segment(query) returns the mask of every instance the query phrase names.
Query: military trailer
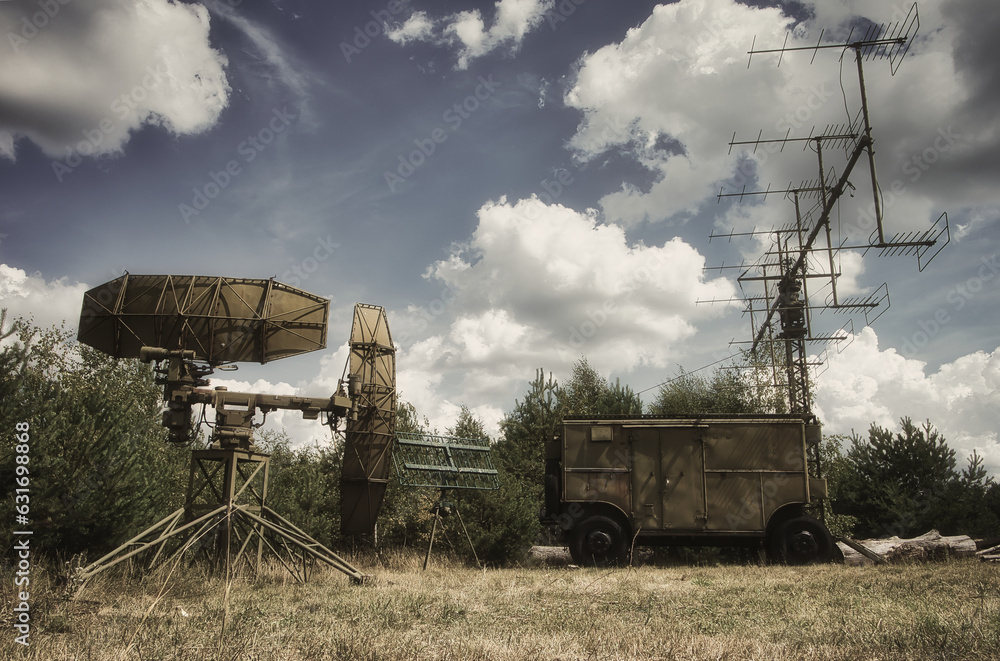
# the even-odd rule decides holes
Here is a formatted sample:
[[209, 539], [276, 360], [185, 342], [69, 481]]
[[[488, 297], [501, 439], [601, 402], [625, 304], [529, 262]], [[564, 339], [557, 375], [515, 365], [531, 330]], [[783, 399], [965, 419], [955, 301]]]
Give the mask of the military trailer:
[[809, 475], [809, 454], [821, 440], [820, 426], [801, 416], [734, 415], [667, 418], [566, 419], [546, 450], [545, 500], [542, 521], [561, 531], [576, 563], [583, 565], [622, 564], [633, 547], [643, 545], [674, 545], [751, 546], [765, 551], [771, 560], [797, 564], [831, 560], [836, 548], [830, 533], [821, 521], [807, 513], [811, 505], [826, 495], [826, 480]]

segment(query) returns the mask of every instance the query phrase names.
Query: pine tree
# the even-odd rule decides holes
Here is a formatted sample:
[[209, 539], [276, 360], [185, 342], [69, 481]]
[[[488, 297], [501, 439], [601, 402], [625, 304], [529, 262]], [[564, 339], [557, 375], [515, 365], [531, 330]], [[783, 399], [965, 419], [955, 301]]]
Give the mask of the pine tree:
[[459, 438], [476, 440], [490, 442], [490, 437], [486, 431], [485, 424], [471, 412], [467, 405], [462, 404], [459, 415], [453, 427], [448, 428], [447, 433], [450, 436]]
[[770, 384], [759, 379], [758, 368], [752, 367], [749, 371], [730, 369], [717, 369], [708, 377], [682, 371], [679, 375], [661, 386], [654, 401], [649, 407], [649, 414], [666, 416], [673, 415], [778, 413], [786, 410], [781, 397]]
[[614, 384], [600, 374], [591, 366], [586, 358], [581, 358], [573, 367], [572, 376], [563, 390], [563, 398], [565, 402], [564, 417], [573, 417], [627, 416], [642, 414], [642, 402], [638, 395], [627, 385], [622, 385], [620, 379], [616, 378]]
[[963, 533], [976, 536], [992, 537], [1000, 534], [1000, 511], [995, 510], [991, 502], [991, 493], [997, 486], [983, 464], [983, 459], [975, 449], [968, 459], [968, 465], [952, 483], [947, 502], [952, 513], [950, 518], [954, 529]]
[[992, 482], [987, 476], [978, 454], [974, 453], [965, 472], [957, 472], [955, 452], [928, 420], [923, 426], [915, 426], [909, 418], [902, 418], [900, 432], [896, 433], [872, 424], [867, 440], [855, 435], [847, 452], [838, 495], [838, 512], [858, 518], [856, 533], [861, 536], [914, 536], [936, 528], [943, 534], [986, 534], [992, 529], [995, 534], [997, 522], [986, 501]]
[[643, 414], [643, 407], [641, 399], [629, 386], [621, 384], [617, 377], [614, 384], [608, 384], [601, 398], [600, 411], [601, 415], [618, 416], [636, 416]]
[[568, 417], [586, 417], [602, 414], [601, 410], [608, 388], [607, 380], [590, 366], [586, 358], [582, 358], [573, 366], [572, 377], [563, 392], [565, 404], [565, 410], [564, 414]]
[[529, 490], [536, 492], [540, 500], [544, 467], [544, 443], [555, 435], [566, 410], [565, 393], [551, 375], [546, 380], [543, 370], [539, 369], [536, 376], [523, 400], [516, 401], [514, 408], [500, 423], [501, 437], [496, 446], [497, 460], [502, 467]]
[[[13, 430], [15, 424], [25, 422], [29, 424], [30, 525], [39, 549], [67, 554], [106, 552], [179, 506], [186, 486], [189, 453], [168, 445], [160, 423], [161, 391], [155, 384], [152, 368], [133, 359], [116, 359], [72, 340], [69, 333], [60, 328], [40, 329], [19, 318], [4, 333], [9, 340], [0, 351], [0, 391], [4, 401], [0, 414], [0, 429]], [[14, 434], [5, 434], [0, 450], [0, 482], [14, 484]], [[12, 498], [0, 508], [0, 515], [12, 519]]]

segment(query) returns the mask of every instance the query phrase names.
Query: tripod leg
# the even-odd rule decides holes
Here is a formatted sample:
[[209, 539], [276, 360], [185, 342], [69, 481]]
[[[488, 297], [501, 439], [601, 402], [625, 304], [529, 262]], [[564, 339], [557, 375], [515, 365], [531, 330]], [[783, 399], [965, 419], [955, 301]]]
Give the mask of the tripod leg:
[[426, 570], [429, 562], [429, 559], [433, 545], [438, 521], [439, 517], [439, 508], [435, 508], [434, 512], [435, 516], [432, 527], [432, 532], [429, 543], [423, 566], [423, 570]]
[[483, 568], [480, 562], [472, 541], [462, 518], [459, 510], [456, 505], [455, 510], [458, 517], [464, 533], [469, 543], [478, 567]]

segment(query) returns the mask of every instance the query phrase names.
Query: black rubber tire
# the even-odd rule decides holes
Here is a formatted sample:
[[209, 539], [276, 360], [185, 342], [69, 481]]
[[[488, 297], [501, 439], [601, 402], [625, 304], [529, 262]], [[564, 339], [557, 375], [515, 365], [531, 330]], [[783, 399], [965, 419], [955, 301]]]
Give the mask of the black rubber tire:
[[570, 536], [569, 549], [575, 563], [581, 566], [619, 566], [625, 563], [627, 556], [627, 540], [622, 527], [617, 521], [605, 516], [596, 515], [587, 518], [574, 528]]
[[790, 565], [799, 565], [828, 562], [833, 559], [835, 544], [831, 534], [822, 522], [811, 516], [803, 514], [790, 519], [775, 527], [770, 546], [774, 555], [781, 561]]

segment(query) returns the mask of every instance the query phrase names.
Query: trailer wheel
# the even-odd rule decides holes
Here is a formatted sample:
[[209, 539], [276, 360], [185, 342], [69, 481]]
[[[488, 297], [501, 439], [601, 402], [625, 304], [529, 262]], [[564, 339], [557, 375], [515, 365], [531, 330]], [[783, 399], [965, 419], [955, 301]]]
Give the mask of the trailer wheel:
[[784, 522], [774, 530], [773, 547], [780, 559], [791, 565], [798, 565], [823, 562], [828, 562], [832, 559], [834, 551], [834, 541], [830, 533], [823, 523], [813, 517], [806, 515], [801, 515]]
[[620, 524], [612, 519], [605, 516], [590, 516], [580, 523], [572, 532], [569, 546], [571, 555], [577, 564], [583, 566], [606, 566], [623, 564], [626, 558], [627, 541]]

